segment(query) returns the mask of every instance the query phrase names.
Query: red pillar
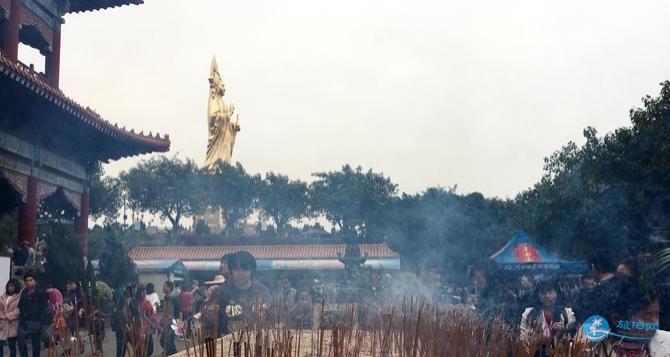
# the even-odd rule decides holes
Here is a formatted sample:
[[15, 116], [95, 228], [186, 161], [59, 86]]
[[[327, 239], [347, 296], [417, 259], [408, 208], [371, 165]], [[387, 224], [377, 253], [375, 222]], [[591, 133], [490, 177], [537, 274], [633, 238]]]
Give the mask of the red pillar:
[[45, 73], [49, 84], [54, 87], [58, 88], [59, 84], [59, 77], [60, 55], [60, 51], [61, 33], [57, 30], [53, 31], [52, 51], [46, 55], [45, 62]]
[[18, 57], [19, 34], [21, 10], [21, 4], [20, 0], [11, 0], [9, 19], [5, 24], [4, 29], [4, 45], [3, 54], [11, 60], [16, 61]]
[[82, 194], [81, 201], [81, 210], [79, 218], [77, 222], [77, 230], [80, 240], [81, 248], [83, 257], [87, 257], [88, 249], [87, 243], [88, 231], [89, 204], [89, 194], [87, 191]]
[[28, 242], [30, 246], [35, 247], [36, 241], [36, 224], [37, 202], [37, 180], [33, 177], [29, 175], [27, 186], [27, 200], [19, 209], [18, 242]]

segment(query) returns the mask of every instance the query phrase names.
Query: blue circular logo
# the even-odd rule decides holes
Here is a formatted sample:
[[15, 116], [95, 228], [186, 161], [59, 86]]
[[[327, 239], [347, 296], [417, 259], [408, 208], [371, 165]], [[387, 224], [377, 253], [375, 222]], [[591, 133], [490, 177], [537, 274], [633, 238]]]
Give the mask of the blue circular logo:
[[607, 321], [604, 317], [598, 315], [594, 315], [585, 320], [582, 326], [582, 332], [590, 342], [594, 342], [595, 343], [600, 342], [607, 338], [608, 334], [610, 333], [610, 329], [609, 325]]

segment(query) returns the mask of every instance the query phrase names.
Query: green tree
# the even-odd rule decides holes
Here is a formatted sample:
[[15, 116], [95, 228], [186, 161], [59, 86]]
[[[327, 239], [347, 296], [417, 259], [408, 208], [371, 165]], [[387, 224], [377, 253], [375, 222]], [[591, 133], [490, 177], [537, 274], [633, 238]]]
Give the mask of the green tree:
[[84, 262], [81, 252], [81, 245], [72, 225], [51, 222], [46, 224], [43, 228], [45, 232], [45, 239], [47, 246], [47, 252], [45, 257], [44, 270], [39, 279], [45, 282], [51, 282], [60, 289], [64, 291], [66, 280], [71, 279], [80, 282], [85, 282], [86, 278]]
[[194, 161], [189, 159], [183, 161], [175, 157], [171, 158], [161, 156], [140, 162], [137, 166], [121, 174], [120, 176], [123, 187], [127, 193], [129, 203], [131, 208], [150, 212], [170, 221], [173, 231], [181, 230], [180, 219], [197, 212], [202, 208], [203, 193], [199, 171]]
[[540, 182], [516, 197], [514, 219], [521, 226], [525, 227], [548, 247], [570, 255], [584, 256], [597, 249], [606, 249], [614, 255], [635, 253], [642, 249], [649, 249], [655, 238], [665, 234], [670, 226], [670, 146], [667, 139], [670, 132], [670, 82], [663, 82], [660, 97], [643, 97], [643, 107], [631, 110], [630, 115], [632, 126], [618, 129], [600, 138], [594, 128], [584, 130], [585, 144], [581, 146], [571, 142], [545, 160], [545, 173]]
[[114, 289], [120, 288], [129, 282], [137, 281], [137, 276], [134, 263], [127, 254], [127, 250], [118, 238], [118, 232], [112, 226], [104, 227], [105, 232], [104, 239], [105, 251], [100, 255], [99, 262], [99, 278]]
[[213, 207], [221, 208], [223, 217], [226, 223], [225, 232], [228, 235], [235, 235], [242, 232], [244, 220], [252, 213], [258, 194], [258, 188], [260, 179], [260, 175], [250, 176], [239, 162], [234, 166], [228, 164], [224, 162], [219, 162], [212, 171], [208, 172], [204, 177], [205, 179], [204, 190], [207, 194], [207, 203]]
[[465, 195], [456, 194], [455, 189], [448, 189], [433, 187], [420, 194], [412, 195], [404, 195], [394, 203], [385, 234], [391, 248], [398, 251], [406, 266], [419, 270], [430, 268], [436, 268], [445, 272], [446, 278], [452, 281], [464, 282], [468, 265], [488, 256], [510, 239], [513, 231], [507, 219], [508, 202], [496, 199], [488, 199], [476, 192]]
[[106, 239], [111, 234], [113, 234], [115, 239], [119, 241], [125, 251], [128, 251], [138, 245], [164, 243], [163, 241], [157, 242], [146, 235], [146, 233], [132, 229], [125, 229], [118, 221], [102, 225], [96, 225], [89, 229], [88, 242], [88, 247], [89, 259], [95, 260], [100, 258], [107, 249]]
[[122, 204], [122, 192], [120, 178], [112, 177], [103, 177], [104, 172], [100, 163], [97, 163], [93, 170], [90, 180], [89, 193], [89, 197], [90, 213], [92, 217], [96, 219], [104, 216], [114, 220], [118, 215], [119, 210]]
[[310, 201], [314, 212], [321, 213], [345, 235], [354, 235], [365, 240], [373, 239], [377, 230], [386, 222], [386, 214], [392, 203], [397, 196], [397, 185], [380, 173], [376, 173], [371, 170], [364, 172], [360, 166], [355, 169], [348, 165], [344, 165], [340, 171], [323, 172], [313, 174], [316, 179], [310, 186]]
[[306, 216], [309, 212], [308, 195], [308, 188], [307, 184], [299, 180], [292, 181], [286, 176], [269, 172], [260, 183], [258, 198], [258, 205], [264, 218], [268, 218], [272, 219], [277, 229], [278, 235], [285, 235], [287, 226], [291, 220], [298, 219]]

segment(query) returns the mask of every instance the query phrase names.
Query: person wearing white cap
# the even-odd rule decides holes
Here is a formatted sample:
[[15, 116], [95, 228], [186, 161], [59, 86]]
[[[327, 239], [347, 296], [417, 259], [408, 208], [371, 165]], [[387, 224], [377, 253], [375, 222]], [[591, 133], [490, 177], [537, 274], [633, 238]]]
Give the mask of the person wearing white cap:
[[225, 279], [224, 275], [218, 274], [219, 275], [215, 275], [213, 280], [209, 281], [207, 281], [204, 283], [208, 286], [216, 285], [217, 286], [224, 284], [226, 281], [226, 277]]

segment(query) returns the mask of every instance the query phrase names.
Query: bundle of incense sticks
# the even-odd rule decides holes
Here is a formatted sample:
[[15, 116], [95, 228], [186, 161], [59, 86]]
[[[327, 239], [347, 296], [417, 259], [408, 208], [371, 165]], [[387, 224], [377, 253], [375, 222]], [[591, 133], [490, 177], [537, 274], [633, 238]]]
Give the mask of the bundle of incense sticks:
[[[74, 306], [70, 309], [65, 309], [64, 306], [53, 306], [54, 315], [50, 327], [49, 339], [47, 353], [47, 357], [55, 357], [64, 355], [69, 356], [80, 356], [87, 355], [104, 357], [104, 353], [102, 349], [98, 350], [96, 341], [105, 335], [99, 336], [99, 333], [104, 334], [104, 326], [100, 320], [100, 297], [94, 291], [92, 287], [93, 282], [79, 282], [80, 286], [85, 287], [82, 293], [80, 301], [75, 301]], [[89, 354], [85, 353], [86, 339], [89, 343]], [[65, 326], [65, 322], [69, 320], [73, 322], [75, 326]], [[123, 343], [131, 341], [135, 336], [129, 337], [128, 341]], [[136, 356], [142, 357], [142, 354], [136, 354]]]
[[[527, 339], [521, 341], [518, 331], [506, 325], [499, 319], [489, 320], [480, 318], [472, 309], [436, 305], [408, 299], [399, 305], [380, 308], [372, 324], [363, 329], [357, 325], [357, 310], [362, 308], [355, 304], [343, 304], [336, 307], [339, 312], [337, 321], [324, 321], [326, 306], [323, 302], [314, 308], [320, 311], [318, 322], [314, 329], [307, 330], [287, 328], [285, 308], [273, 307], [274, 311], [262, 310], [254, 317], [259, 319], [249, 322], [239, 330], [220, 338], [217, 343], [207, 342], [192, 343], [180, 356], [209, 357], [212, 350], [217, 356], [242, 357], [366, 357], [370, 356], [425, 357], [459, 356], [504, 357], [511, 356], [532, 357], [542, 344], [541, 331], [533, 331]], [[588, 344], [564, 338], [556, 341], [555, 345], [546, 350], [550, 356], [586, 356]], [[191, 341], [204, 341], [198, 335], [201, 331], [195, 330]]]

